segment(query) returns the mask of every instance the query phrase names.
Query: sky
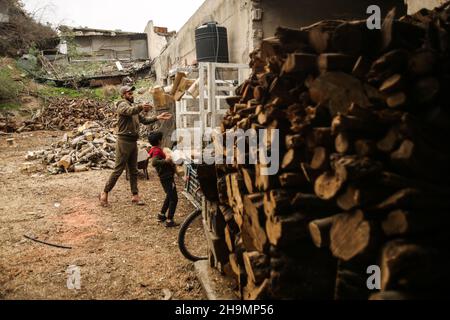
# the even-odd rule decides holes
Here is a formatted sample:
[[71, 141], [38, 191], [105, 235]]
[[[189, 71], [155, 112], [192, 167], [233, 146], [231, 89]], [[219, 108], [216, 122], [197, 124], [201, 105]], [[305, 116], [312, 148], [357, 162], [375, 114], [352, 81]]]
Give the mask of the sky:
[[26, 10], [31, 13], [39, 22], [49, 22], [53, 25], [57, 26], [62, 24], [77, 27], [86, 27], [102, 29], [127, 31], [134, 32], [143, 32], [148, 21], [153, 20], [155, 26], [166, 27], [171, 31], [178, 31], [188, 20], [202, 4], [205, 0], [22, 0]]

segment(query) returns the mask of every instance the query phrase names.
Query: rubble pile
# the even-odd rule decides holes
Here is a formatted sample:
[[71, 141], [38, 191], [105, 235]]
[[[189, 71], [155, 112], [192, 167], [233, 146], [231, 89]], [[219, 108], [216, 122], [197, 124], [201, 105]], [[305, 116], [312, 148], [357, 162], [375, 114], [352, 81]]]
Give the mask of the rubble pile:
[[[450, 254], [449, 246], [450, 208], [448, 181], [450, 154], [448, 139], [450, 124], [449, 100], [450, 56], [450, 7], [448, 3], [432, 11], [423, 10], [413, 16], [395, 19], [395, 11], [388, 13], [381, 30], [368, 30], [365, 21], [324, 21], [298, 30], [279, 28], [275, 37], [263, 41], [261, 48], [252, 54], [253, 74], [228, 101], [231, 107], [222, 124], [222, 130], [276, 129], [280, 136], [280, 152], [281, 168], [277, 175], [264, 175], [265, 166], [247, 164], [217, 165], [219, 201], [211, 205], [214, 239], [220, 239], [222, 245], [213, 246], [214, 256], [232, 271], [239, 285], [239, 294], [244, 299], [280, 298], [347, 299], [399, 299], [448, 297]], [[373, 291], [367, 284], [369, 266], [379, 266], [381, 270], [381, 290]], [[269, 152], [276, 136], [270, 130], [261, 143]], [[243, 155], [235, 152], [236, 160]]]

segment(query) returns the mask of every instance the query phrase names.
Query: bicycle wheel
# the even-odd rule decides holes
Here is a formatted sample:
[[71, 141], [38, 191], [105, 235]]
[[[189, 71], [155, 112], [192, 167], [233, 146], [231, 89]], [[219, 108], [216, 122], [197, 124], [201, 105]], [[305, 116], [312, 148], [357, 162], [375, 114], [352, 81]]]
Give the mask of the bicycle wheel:
[[188, 217], [182, 225], [180, 229], [178, 240], [179, 248], [184, 257], [191, 261], [195, 262], [208, 259], [208, 249], [206, 236], [203, 224], [202, 215], [202, 210], [197, 210], [190, 215]]

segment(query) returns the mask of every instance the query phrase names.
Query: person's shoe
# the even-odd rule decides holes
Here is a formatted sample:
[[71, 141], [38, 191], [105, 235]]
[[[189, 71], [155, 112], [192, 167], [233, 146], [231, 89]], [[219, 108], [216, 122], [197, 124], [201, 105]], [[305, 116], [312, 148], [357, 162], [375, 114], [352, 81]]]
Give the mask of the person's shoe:
[[144, 206], [146, 205], [144, 201], [138, 197], [133, 197], [132, 202], [132, 204], [139, 206]]
[[168, 219], [167, 218], [165, 215], [159, 214], [158, 214], [157, 218], [159, 222], [164, 222]]
[[179, 226], [179, 224], [178, 224], [172, 220], [171, 221], [167, 221], [165, 225], [166, 228], [174, 228]]

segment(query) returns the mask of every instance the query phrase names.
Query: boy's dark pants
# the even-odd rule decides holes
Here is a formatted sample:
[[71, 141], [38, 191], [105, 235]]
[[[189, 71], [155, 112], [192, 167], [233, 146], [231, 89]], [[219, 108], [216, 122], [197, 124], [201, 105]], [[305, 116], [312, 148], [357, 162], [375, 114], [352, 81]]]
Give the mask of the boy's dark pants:
[[130, 181], [131, 191], [133, 195], [139, 195], [138, 184], [138, 171], [137, 167], [138, 153], [138, 147], [136, 141], [130, 141], [123, 139], [119, 137], [116, 148], [116, 159], [115, 168], [108, 181], [103, 192], [108, 193], [112, 191], [123, 172], [128, 165], [130, 176]]
[[169, 178], [163, 179], [161, 179], [161, 183], [164, 190], [166, 194], [166, 198], [163, 206], [161, 212], [164, 215], [168, 212], [167, 218], [170, 220], [173, 220], [177, 206], [178, 202], [178, 197], [175, 182], [173, 177]]

